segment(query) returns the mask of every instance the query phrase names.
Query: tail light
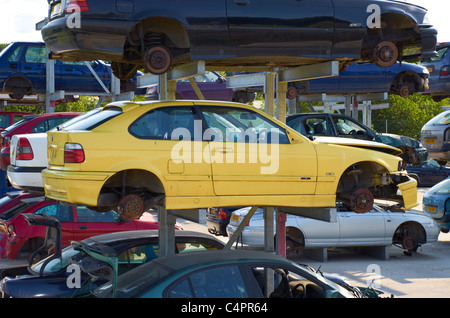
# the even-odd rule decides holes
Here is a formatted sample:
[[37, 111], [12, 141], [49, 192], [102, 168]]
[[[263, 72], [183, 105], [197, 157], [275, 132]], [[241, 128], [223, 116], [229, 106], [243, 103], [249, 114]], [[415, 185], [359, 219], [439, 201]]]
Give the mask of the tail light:
[[222, 220], [226, 220], [227, 218], [227, 213], [221, 208], [220, 210], [219, 208], [218, 218]]
[[33, 151], [31, 145], [26, 137], [21, 137], [18, 142], [17, 146], [16, 155], [16, 160], [32, 160], [34, 157]]
[[443, 66], [442, 68], [441, 66], [440, 75], [441, 76], [448, 76], [450, 73], [450, 67], [448, 66]]
[[67, 163], [80, 163], [84, 162], [85, 159], [83, 147], [79, 144], [73, 143], [67, 143], [65, 144], [64, 153], [64, 162]]
[[9, 147], [10, 145], [11, 138], [8, 136], [2, 136], [1, 141], [1, 146], [4, 147]]
[[70, 0], [66, 5], [66, 10], [65, 8], [66, 13], [81, 12], [88, 12], [89, 10], [89, 8], [86, 0]]

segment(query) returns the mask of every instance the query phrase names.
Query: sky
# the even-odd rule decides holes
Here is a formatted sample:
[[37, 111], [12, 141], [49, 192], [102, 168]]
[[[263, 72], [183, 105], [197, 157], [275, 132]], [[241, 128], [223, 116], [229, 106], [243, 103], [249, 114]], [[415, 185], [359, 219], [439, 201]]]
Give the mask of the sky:
[[[0, 43], [9, 43], [15, 41], [43, 41], [40, 32], [35, 30], [36, 23], [44, 19], [48, 13], [48, 5], [47, 0], [0, 0]], [[450, 0], [409, 0], [408, 2], [422, 6], [429, 10], [430, 21], [438, 31], [438, 42], [450, 41], [450, 29], [448, 19], [450, 4]]]

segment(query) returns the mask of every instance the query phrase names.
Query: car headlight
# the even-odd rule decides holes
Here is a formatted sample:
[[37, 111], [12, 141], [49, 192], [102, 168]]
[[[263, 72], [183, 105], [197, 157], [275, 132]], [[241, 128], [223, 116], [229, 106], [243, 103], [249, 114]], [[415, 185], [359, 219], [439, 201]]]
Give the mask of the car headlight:
[[429, 15], [427, 12], [424, 16], [422, 24], [426, 24], [427, 25], [431, 24], [430, 22]]

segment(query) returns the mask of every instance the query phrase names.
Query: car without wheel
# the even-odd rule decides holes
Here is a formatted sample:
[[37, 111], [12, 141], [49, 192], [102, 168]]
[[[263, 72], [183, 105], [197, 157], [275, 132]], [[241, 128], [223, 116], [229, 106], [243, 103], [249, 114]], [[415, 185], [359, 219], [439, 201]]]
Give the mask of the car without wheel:
[[[376, 204], [371, 211], [363, 214], [355, 214], [342, 204], [337, 204], [337, 218], [336, 222], [328, 222], [292, 215], [287, 215], [286, 224], [286, 252], [291, 253], [298, 249], [345, 247], [376, 246], [398, 246], [408, 251], [416, 251], [418, 247], [424, 244], [438, 241], [439, 228], [435, 221], [430, 217], [421, 213], [408, 211], [404, 212], [390, 211]], [[264, 215], [262, 209], [258, 209], [252, 217], [241, 233], [240, 242], [245, 245], [252, 247], [264, 247]], [[247, 207], [234, 211], [227, 227], [227, 232], [229, 236], [233, 235], [251, 207]]]
[[[296, 66], [332, 60], [340, 60], [344, 66], [352, 62], [366, 62], [388, 67], [398, 60], [412, 62], [436, 55], [436, 31], [429, 22], [426, 9], [421, 7], [397, 1], [367, 0], [287, 0], [274, 2], [267, 0], [225, 0], [209, 2], [196, 0], [186, 1], [130, 1], [50, 0], [48, 22], [41, 30], [43, 38], [53, 57], [65, 60], [88, 60], [103, 59], [112, 61], [113, 72], [119, 79], [129, 79], [142, 67], [152, 74], [163, 74], [173, 66], [195, 60], [204, 60], [207, 66], [223, 70], [227, 67], [263, 67], [267, 68]], [[73, 28], [73, 12], [82, 23]]]
[[398, 62], [390, 67], [383, 68], [374, 64], [363, 64], [353, 63], [344, 70], [340, 72], [338, 76], [302, 81], [292, 82], [288, 84], [287, 98], [292, 99], [298, 96], [312, 94], [347, 94], [349, 95], [380, 92], [381, 93], [387, 92], [391, 94], [395, 94], [405, 98], [409, 97], [413, 93], [419, 92], [423, 93], [428, 91], [429, 71], [423, 66], [410, 63], [400, 63]]
[[115, 208], [125, 218], [137, 218], [147, 208], [163, 205], [166, 209], [194, 209], [218, 206], [243, 206], [334, 207], [337, 199], [347, 201], [354, 211], [363, 213], [369, 211], [375, 198], [384, 198], [396, 201], [408, 209], [418, 204], [416, 182], [408, 177], [403, 167], [399, 149], [384, 144], [353, 139], [337, 138], [324, 142], [311, 140], [259, 110], [247, 105], [228, 102], [179, 100], [175, 101], [116, 102], [106, 106], [98, 113], [60, 130], [48, 132], [48, 166], [42, 173], [46, 197], [87, 207], [100, 211]]
[[[1, 92], [8, 94], [13, 100], [22, 100], [26, 95], [41, 94], [46, 94], [46, 72], [47, 50], [44, 42], [13, 42], [0, 53], [0, 82]], [[102, 83], [109, 90], [111, 86], [111, 66], [100, 60], [95, 60], [90, 62], [78, 61], [56, 61], [54, 67], [55, 90], [64, 90], [66, 93], [66, 100], [70, 101], [74, 99], [74, 95], [90, 93], [94, 95], [100, 93], [106, 93]], [[121, 90], [126, 91], [133, 91], [137, 94], [145, 94], [145, 89], [136, 89], [137, 78], [135, 77], [130, 80], [121, 82]], [[140, 71], [136, 75], [143, 75]]]

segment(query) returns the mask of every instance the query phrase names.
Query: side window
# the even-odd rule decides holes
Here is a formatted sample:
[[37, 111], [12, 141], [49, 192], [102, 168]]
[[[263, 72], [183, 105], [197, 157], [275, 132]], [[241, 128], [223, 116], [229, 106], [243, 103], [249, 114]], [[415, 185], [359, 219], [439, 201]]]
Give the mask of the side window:
[[[301, 275], [298, 273], [292, 272], [282, 268], [270, 267], [253, 267], [251, 271], [258, 284], [262, 294], [267, 298], [325, 298], [325, 290], [318, 281], [309, 279], [309, 277]], [[273, 290], [266, 290], [266, 286], [273, 286]], [[269, 279], [269, 285], [267, 283]]]
[[194, 140], [194, 130], [195, 116], [192, 107], [167, 107], [165, 108], [155, 109], [145, 114], [132, 123], [129, 129], [130, 134], [138, 138], [145, 139], [152, 139], [177, 140], [181, 139], [186, 140]]
[[32, 128], [33, 133], [36, 133], [45, 132], [63, 123], [72, 118], [73, 117], [59, 117], [55, 118], [51, 118], [46, 120], [44, 120], [37, 124]]
[[305, 131], [307, 135], [316, 135], [329, 136], [330, 134], [326, 119], [324, 118], [308, 118], [303, 122]]
[[44, 207], [40, 209], [35, 212], [37, 214], [43, 214], [51, 216], [53, 216], [61, 222], [73, 222], [72, 206], [65, 206], [57, 204], [52, 204]]
[[25, 56], [25, 62], [32, 63], [45, 63], [46, 61], [46, 48], [43, 46], [29, 46], [27, 49]]
[[151, 261], [159, 256], [159, 246], [156, 242], [156, 244], [151, 244], [136, 246], [126, 250], [118, 256], [119, 268], [119, 275], [140, 265]]
[[257, 113], [247, 109], [207, 106], [202, 106], [201, 111], [209, 127], [205, 133], [205, 138], [216, 141], [256, 143], [271, 143], [288, 144], [289, 142], [285, 130], [273, 122]]
[[84, 222], [88, 223], [99, 222], [107, 223], [109, 222], [113, 223], [115, 222], [119, 222], [121, 219], [120, 215], [113, 211], [104, 212], [100, 213], [90, 209], [84, 206], [77, 206], [76, 209], [78, 222]]
[[0, 117], [0, 127], [6, 127], [10, 126], [11, 122], [10, 124], [10, 118], [9, 114], [1, 114]]
[[10, 62], [15, 63], [19, 61], [23, 47], [21, 44], [20, 46], [18, 46], [8, 58], [8, 62]]
[[237, 266], [223, 266], [196, 272], [190, 275], [172, 288], [168, 293], [169, 298], [187, 297], [204, 298], [247, 298], [248, 296], [244, 282], [239, 269]]
[[343, 137], [348, 137], [364, 139], [368, 137], [367, 132], [363, 127], [356, 123], [345, 118], [334, 118], [334, 122], [337, 132], [338, 136]]
[[220, 249], [220, 247], [219, 246], [208, 243], [202, 242], [177, 242], [176, 245], [177, 253], [182, 253], [199, 251], [214, 250]]
[[13, 115], [13, 122], [15, 123], [23, 119], [24, 116], [22, 115]]

